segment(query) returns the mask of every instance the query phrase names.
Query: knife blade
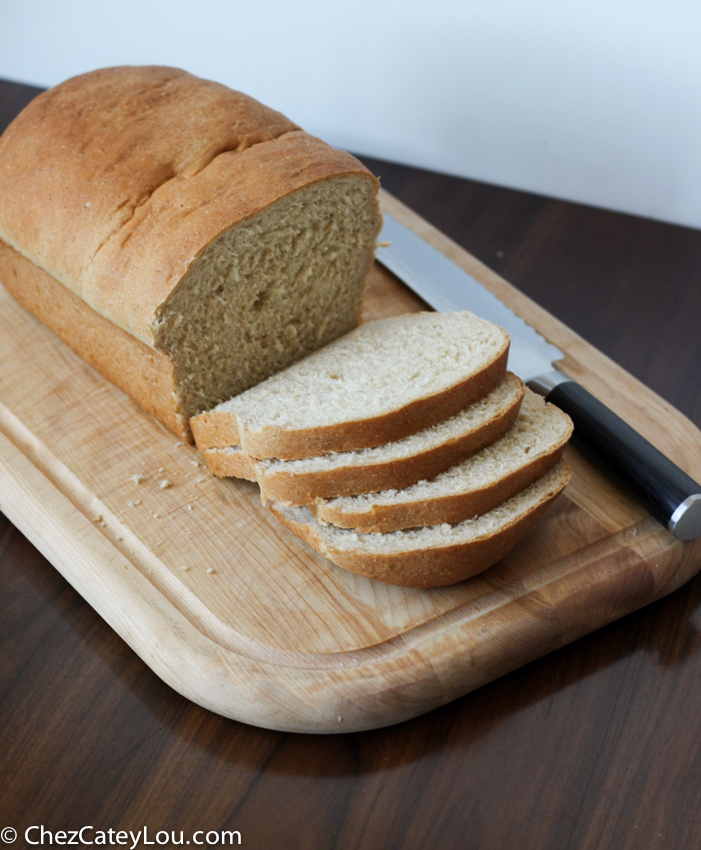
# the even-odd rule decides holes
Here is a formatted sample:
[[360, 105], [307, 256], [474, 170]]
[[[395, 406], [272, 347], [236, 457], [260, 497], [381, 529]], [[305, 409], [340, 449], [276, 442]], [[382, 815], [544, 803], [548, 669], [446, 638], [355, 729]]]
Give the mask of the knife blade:
[[500, 326], [509, 333], [511, 340], [508, 367], [530, 387], [569, 414], [574, 424], [573, 442], [610, 475], [632, 489], [650, 513], [678, 539], [689, 540], [701, 537], [701, 486], [630, 426], [584, 388], [554, 366], [564, 355], [478, 281], [426, 241], [386, 212], [376, 258], [436, 310], [445, 312], [467, 310]]

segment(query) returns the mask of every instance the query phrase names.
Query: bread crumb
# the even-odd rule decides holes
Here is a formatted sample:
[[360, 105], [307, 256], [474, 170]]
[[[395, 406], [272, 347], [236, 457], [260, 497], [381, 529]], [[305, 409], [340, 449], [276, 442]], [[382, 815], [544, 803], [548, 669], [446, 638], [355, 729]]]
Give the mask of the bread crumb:
[[174, 446], [176, 448], [180, 447], [184, 445], [184, 443], [183, 441], [179, 441], [175, 443]]
[[189, 566], [187, 565], [182, 565], [181, 568], [182, 571], [187, 571], [189, 570]]
[[103, 516], [100, 514], [92, 521], [95, 522], [100, 522], [103, 520]]
[[199, 467], [200, 463], [196, 460], [190, 461], [190, 463], [195, 467]]
[[215, 573], [214, 572], [214, 568], [210, 567], [211, 568], [207, 568], [206, 572], [209, 574]]
[[141, 482], [145, 480], [146, 476], [138, 474], [134, 474], [129, 477], [129, 479], [137, 484], [141, 484]]
[[116, 539], [118, 540], [116, 541], [122, 541], [123, 539], [123, 537], [119, 535], [118, 535]]
[[342, 722], [343, 721], [343, 717], [340, 715], [338, 715], [338, 719], [337, 717], [338, 722]]
[[191, 504], [187, 504], [187, 510], [191, 511], [193, 510], [193, 506]]
[[151, 515], [155, 518], [159, 518], [159, 514], [158, 513], [154, 513]]
[[164, 468], [163, 467], [159, 467], [158, 470], [158, 472], [163, 472], [164, 470]]
[[162, 489], [167, 489], [173, 486], [171, 481], [164, 479], [159, 482], [159, 488]]

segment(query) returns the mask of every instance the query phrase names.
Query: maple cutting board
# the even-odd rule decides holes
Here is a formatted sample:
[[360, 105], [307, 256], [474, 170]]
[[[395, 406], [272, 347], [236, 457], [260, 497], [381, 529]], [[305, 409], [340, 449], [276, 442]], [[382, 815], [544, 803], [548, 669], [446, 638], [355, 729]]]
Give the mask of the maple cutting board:
[[[212, 478], [195, 448], [184, 445], [95, 372], [0, 289], [0, 508], [158, 675], [184, 696], [221, 714], [263, 727], [308, 732], [338, 732], [378, 727], [407, 719], [444, 703], [676, 589], [701, 568], [701, 543], [680, 543], [571, 448], [567, 455], [574, 472], [571, 484], [536, 527], [513, 552], [486, 573], [455, 586], [431, 590], [402, 589], [357, 577], [329, 563], [285, 530], [262, 505], [255, 484]], [[636, 427], [694, 477], [701, 480], [701, 433], [681, 414], [385, 192], [384, 207], [462, 265], [567, 354], [561, 367]], [[366, 320], [425, 308], [418, 299], [378, 267], [372, 273], [365, 309]]]

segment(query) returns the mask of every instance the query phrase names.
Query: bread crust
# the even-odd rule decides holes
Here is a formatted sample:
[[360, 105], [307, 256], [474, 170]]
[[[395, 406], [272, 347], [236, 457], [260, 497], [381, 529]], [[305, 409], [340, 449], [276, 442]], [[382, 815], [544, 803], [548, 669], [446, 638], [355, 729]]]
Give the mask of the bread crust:
[[293, 122], [247, 96], [172, 67], [123, 67], [104, 69], [70, 79], [34, 99], [0, 136], [0, 235], [7, 288], [18, 301], [49, 326], [80, 355], [183, 439], [192, 439], [165, 341], [159, 341], [161, 314], [195, 262], [215, 239], [291, 194], [325, 180], [352, 175], [379, 187], [378, 181], [357, 159], [303, 132]]
[[[517, 418], [525, 388], [520, 381], [520, 394], [513, 399], [510, 405], [489, 421], [468, 433], [409, 457], [379, 462], [363, 466], [349, 465], [326, 470], [303, 472], [267, 470], [254, 460], [248, 468], [253, 472], [264, 499], [288, 505], [308, 505], [316, 499], [358, 494], [387, 489], [402, 489], [423, 479], [431, 478], [499, 439], [510, 430]], [[231, 471], [235, 475], [234, 469], [247, 469], [237, 463], [237, 455], [229, 454]], [[204, 453], [208, 460], [217, 454], [215, 450]]]
[[221, 233], [294, 191], [333, 176], [356, 174], [378, 185], [376, 178], [355, 158], [307, 134], [283, 116], [242, 94], [177, 69], [158, 67], [124, 67], [98, 70], [69, 80], [37, 96], [0, 136], [0, 237], [88, 303], [94, 310], [151, 347], [158, 344], [153, 332], [157, 314], [197, 256]]
[[241, 443], [237, 418], [235, 414], [211, 411], [207, 411], [190, 418], [190, 427], [196, 444], [200, 451], [205, 453], [212, 449], [226, 449], [232, 447], [240, 447]]
[[458, 522], [486, 513], [509, 499], [554, 468], [562, 457], [571, 434], [571, 427], [549, 453], [540, 456], [496, 482], [466, 493], [452, 494], [437, 498], [392, 504], [369, 505], [365, 511], [346, 511], [329, 502], [320, 501], [309, 505], [309, 509], [319, 521], [343, 528], [352, 528], [360, 532], [384, 533], [408, 528]]
[[247, 455], [241, 450], [237, 451], [233, 447], [228, 449], [213, 449], [203, 452], [209, 471], [218, 477], [233, 477], [247, 480], [253, 482], [257, 481], [256, 472]]
[[563, 455], [564, 444], [552, 454], [541, 458], [536, 462], [515, 472], [498, 482], [467, 494], [452, 495], [438, 499], [410, 504], [373, 506], [364, 514], [348, 513], [324, 503], [309, 505], [311, 512], [319, 521], [343, 528], [351, 528], [360, 532], [386, 533], [408, 528], [441, 524], [445, 522], [453, 524], [488, 512], [512, 497], [552, 469]]
[[0, 239], [0, 281], [21, 306], [46, 325], [92, 367], [127, 394], [142, 407], [185, 441], [193, 441], [186, 418], [179, 414], [173, 392], [173, 370], [171, 362], [165, 355], [150, 348], [93, 310], [76, 295], [5, 243]]
[[334, 563], [356, 574], [387, 583], [407, 587], [424, 588], [450, 585], [474, 576], [492, 566], [514, 547], [533, 526], [568, 483], [571, 473], [565, 461], [561, 460], [561, 471], [556, 482], [539, 502], [496, 534], [465, 543], [386, 554], [367, 553], [329, 546], [313, 524], [293, 521], [274, 505], [270, 508], [278, 520], [297, 536]]
[[487, 395], [505, 377], [509, 343], [507, 334], [497, 357], [479, 372], [441, 392], [419, 399], [393, 411], [379, 416], [312, 428], [293, 429], [265, 426], [259, 430], [248, 428], [233, 412], [212, 410], [191, 418], [190, 423], [197, 444], [201, 451], [238, 445], [252, 458], [304, 459], [334, 452], [351, 451], [378, 446], [401, 439], [456, 415], [471, 404]]

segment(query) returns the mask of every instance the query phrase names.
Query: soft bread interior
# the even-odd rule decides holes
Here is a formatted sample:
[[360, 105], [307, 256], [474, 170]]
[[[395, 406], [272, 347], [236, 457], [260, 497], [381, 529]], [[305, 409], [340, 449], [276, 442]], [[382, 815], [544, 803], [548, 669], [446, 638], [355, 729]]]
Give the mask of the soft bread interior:
[[455, 442], [474, 432], [479, 432], [491, 423], [503, 417], [519, 404], [524, 393], [523, 384], [517, 376], [508, 373], [502, 382], [486, 396], [468, 407], [457, 415], [404, 438], [371, 448], [347, 452], [332, 453], [320, 456], [296, 460], [262, 459], [254, 461], [255, 468], [266, 474], [301, 474], [317, 472], [324, 472], [343, 467], [370, 468], [374, 465], [418, 457], [440, 446]]
[[193, 434], [200, 450], [238, 445], [251, 457], [293, 459], [319, 456], [330, 452], [349, 451], [381, 445], [410, 435], [454, 415], [488, 393], [504, 376], [510, 340], [505, 331], [468, 312], [448, 313], [420, 313], [369, 322], [325, 346], [254, 387], [191, 419]]
[[192, 416], [238, 394], [353, 328], [358, 322], [364, 280], [369, 270], [380, 222], [373, 180], [357, 175], [343, 175], [323, 180], [293, 193], [224, 232], [199, 254], [175, 291], [159, 309], [153, 328], [156, 348], [167, 353], [173, 362], [178, 400], [187, 416]]

